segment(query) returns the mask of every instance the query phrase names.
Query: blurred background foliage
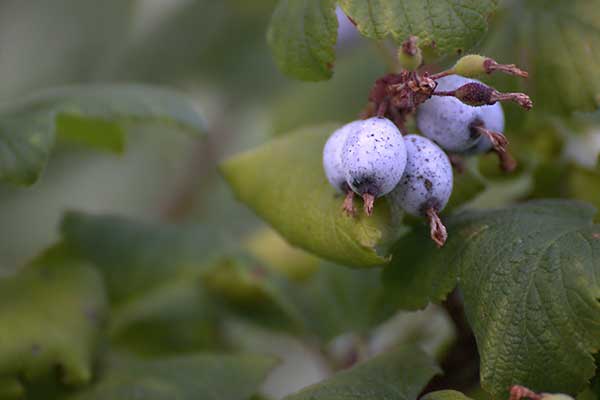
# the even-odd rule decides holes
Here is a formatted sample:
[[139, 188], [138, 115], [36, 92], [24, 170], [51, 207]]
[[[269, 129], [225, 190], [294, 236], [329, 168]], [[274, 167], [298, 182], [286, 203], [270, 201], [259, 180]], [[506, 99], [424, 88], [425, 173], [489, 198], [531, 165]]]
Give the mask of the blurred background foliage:
[[[5, 275], [0, 286], [0, 398], [50, 398], [102, 399], [130, 395], [131, 386], [149, 398], [191, 396], [206, 387], [231, 393], [218, 398], [244, 399], [259, 391], [269, 398], [280, 398], [349, 365], [402, 343], [418, 344], [440, 360], [452, 342], [456, 332], [446, 312], [436, 305], [419, 312], [399, 312], [384, 301], [378, 271], [354, 271], [319, 259], [291, 246], [237, 201], [217, 171], [218, 161], [306, 125], [354, 119], [365, 105], [371, 84], [388, 69], [380, 46], [360, 37], [345, 17], [341, 16], [334, 77], [328, 82], [306, 83], [286, 79], [276, 68], [264, 37], [276, 0], [26, 0], [0, 1], [0, 100], [7, 104], [41, 89], [72, 84], [131, 82], [160, 85], [179, 90], [193, 100], [206, 122], [204, 138], [190, 136], [150, 123], [128, 128], [122, 154], [89, 148], [62, 136], [40, 181], [26, 188], [0, 183], [0, 274]], [[466, 174], [459, 176], [451, 208], [486, 208], [534, 197], [566, 197], [586, 200], [600, 207], [600, 172], [596, 163], [600, 145], [600, 118], [573, 110], [589, 111], [581, 91], [551, 84], [558, 81], [547, 78], [526, 83], [541, 111], [525, 114], [511, 105], [507, 105], [507, 131], [522, 167], [510, 178], [497, 173], [493, 156], [469, 163]], [[498, 13], [479, 49], [502, 62], [538, 65], [523, 59], [545, 31], [514, 38], [502, 31], [506, 19], [527, 17], [533, 22], [537, 16], [515, 9]], [[543, 46], [537, 54], [552, 76], [561, 76], [563, 58], [551, 53], [556, 62], [548, 64], [550, 50]], [[199, 373], [172, 377], [172, 370], [217, 371], [196, 383]], [[514, 80], [493, 79], [501, 90], [515, 89]], [[213, 352], [263, 353], [269, 356], [218, 356]], [[73, 305], [88, 304], [83, 313], [67, 313]], [[584, 73], [594, 80], [600, 70], [592, 65]], [[92, 382], [94, 387], [79, 394], [77, 389]], [[550, 29], [552, 23], [545, 20], [540, 26]]]

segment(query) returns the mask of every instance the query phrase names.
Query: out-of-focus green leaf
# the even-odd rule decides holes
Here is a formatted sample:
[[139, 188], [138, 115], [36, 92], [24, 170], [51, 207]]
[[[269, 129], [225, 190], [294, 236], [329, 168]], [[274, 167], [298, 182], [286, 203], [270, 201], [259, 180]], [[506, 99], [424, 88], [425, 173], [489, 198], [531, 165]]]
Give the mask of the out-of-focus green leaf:
[[54, 248], [14, 276], [0, 279], [0, 372], [0, 376], [20, 375], [32, 380], [53, 374], [57, 365], [61, 368], [61, 381], [66, 384], [80, 385], [89, 382], [92, 376], [92, 367], [98, 342], [101, 325], [105, 318], [106, 302], [102, 280], [96, 271], [86, 264], [67, 258], [59, 248]]
[[571, 166], [570, 168], [563, 166], [563, 168], [568, 169], [568, 179], [565, 180], [565, 184], [569, 197], [588, 202], [592, 204], [596, 207], [600, 207], [600, 168], [593, 169], [593, 170], [575, 166]]
[[125, 134], [123, 128], [118, 124], [100, 119], [64, 114], [55, 116], [56, 128], [60, 135], [59, 139], [69, 143], [73, 143], [117, 153], [122, 153], [125, 148]]
[[5, 106], [0, 112], [0, 179], [19, 184], [32, 184], [37, 179], [48, 159], [54, 143], [55, 134], [65, 139], [104, 149], [121, 151], [124, 143], [123, 130], [127, 123], [165, 123], [190, 132], [203, 132], [204, 123], [191, 101], [168, 90], [147, 86], [127, 84], [115, 84], [113, 85], [98, 85], [76, 86], [47, 90]]
[[68, 397], [71, 400], [104, 400], [108, 399], [131, 400], [143, 399], [148, 400], [178, 399], [185, 400], [199, 399], [206, 400], [247, 400], [258, 390], [259, 385], [276, 363], [272, 358], [262, 356], [194, 354], [180, 357], [146, 360], [123, 356], [113, 356], [105, 366], [98, 383], [88, 390]]
[[291, 281], [246, 258], [228, 258], [217, 264], [214, 269], [205, 274], [204, 280], [205, 286], [233, 312], [242, 318], [268, 327], [308, 336], [314, 336], [326, 341], [346, 332], [364, 334], [392, 315], [395, 309], [381, 304], [381, 285], [378, 272], [374, 270], [356, 270], [327, 263], [322, 264], [319, 270], [303, 281]]
[[110, 320], [110, 336], [115, 345], [144, 354], [170, 354], [216, 347], [220, 342], [218, 335], [218, 311], [201, 288], [201, 273], [207, 269], [218, 239], [203, 226], [184, 226], [144, 223], [124, 218], [108, 216], [94, 216], [72, 212], [64, 217], [61, 228], [64, 240], [73, 253], [95, 264], [104, 277], [113, 307]]
[[440, 390], [442, 391], [431, 392], [422, 397], [423, 400], [472, 400], [460, 392], [452, 390]]
[[454, 181], [452, 193], [449, 202], [444, 210], [444, 214], [448, 214], [448, 213], [473, 199], [478, 195], [488, 188], [489, 184], [480, 174], [475, 165], [468, 165], [464, 171], [459, 172], [455, 171], [454, 176]]
[[496, 8], [497, 0], [442, 0], [423, 2], [419, 0], [340, 0], [340, 4], [346, 13], [355, 23], [359, 31], [367, 37], [380, 40], [391, 36], [398, 45], [412, 35], [419, 37], [421, 46], [429, 47], [438, 55], [461, 54], [479, 42], [487, 29], [489, 16]]
[[332, 70], [335, 59], [335, 46], [337, 38], [338, 23], [335, 10], [336, 6], [335, 0], [280, 0], [273, 14], [267, 37], [276, 62], [281, 70], [291, 77], [303, 80], [315, 81], [329, 79], [332, 75]]
[[300, 249], [294, 247], [289, 244], [278, 234], [273, 230], [269, 228], [263, 228], [255, 233], [246, 240], [245, 246], [249, 253], [262, 262], [291, 279], [295, 279], [302, 280], [312, 275], [318, 268], [320, 261], [318, 258]]
[[[432, 255], [428, 252], [416, 251], [416, 255], [403, 266], [424, 278], [420, 285], [430, 298], [437, 294], [438, 280], [448, 280], [448, 268], [454, 276], [455, 268], [459, 268], [459, 284], [463, 291], [467, 317], [475, 333], [481, 358], [481, 372], [482, 386], [494, 396], [503, 397], [512, 384], [520, 384], [550, 392], [578, 393], [594, 374], [595, 366], [591, 354], [600, 347], [600, 306], [598, 302], [600, 274], [600, 226], [592, 224], [595, 209], [582, 203], [565, 201], [539, 201], [494, 211], [474, 212], [459, 214], [448, 222], [450, 238], [445, 248]], [[409, 272], [397, 272], [410, 277], [414, 276]], [[392, 290], [402, 289], [405, 283], [395, 279], [402, 286]]]
[[219, 311], [210, 297], [201, 289], [199, 277], [195, 274], [181, 274], [170, 279], [158, 287], [138, 295], [122, 305], [114, 308], [111, 313], [110, 326], [110, 333], [113, 345], [128, 349], [144, 355], [155, 355], [176, 354], [205, 349], [212, 349], [220, 347], [219, 326], [220, 318]]
[[444, 251], [439, 250], [429, 237], [429, 230], [423, 225], [418, 225], [411, 233], [400, 240], [394, 250], [392, 262], [383, 269], [382, 278], [385, 289], [385, 302], [404, 310], [415, 310], [424, 308], [429, 303], [438, 303], [445, 299], [446, 295], [456, 286], [459, 273], [459, 266], [456, 260], [462, 250], [461, 246], [454, 246], [455, 242], [464, 239], [455, 237], [455, 232], [449, 224], [449, 239]]
[[[199, 82], [203, 85], [218, 85], [219, 97], [226, 95], [234, 102], [251, 98], [254, 105], [274, 88], [286, 81], [277, 74], [277, 69], [272, 60], [265, 36], [265, 30], [277, 0], [224, 0], [216, 2], [211, 0], [197, 0], [189, 2], [178, 3], [168, 12], [163, 13], [160, 20], [150, 26], [141, 34], [136, 35], [121, 49], [119, 56], [104, 66], [103, 75], [109, 80], [127, 81], [131, 80], [163, 84], [174, 84], [181, 87], [189, 87], [190, 82]], [[222, 27], [227, 27], [226, 34]]]
[[0, 378], [0, 398], [7, 400], [15, 400], [22, 399], [25, 394], [24, 388], [17, 378]]
[[324, 258], [349, 266], [367, 267], [385, 264], [389, 259], [388, 245], [402, 232], [402, 226], [394, 226], [386, 201], [382, 199], [376, 202], [374, 215], [368, 218], [362, 214], [354, 218], [346, 216], [341, 209], [342, 199], [327, 182], [322, 165], [322, 149], [328, 137], [335, 129], [336, 125], [324, 125], [301, 130], [272, 141], [256, 149], [243, 153], [224, 162], [221, 166], [221, 170], [239, 200], [246, 204], [271, 225], [290, 243]]
[[181, 226], [145, 223], [115, 216], [95, 216], [74, 212], [66, 213], [61, 225], [61, 232], [66, 243], [76, 254], [94, 263], [99, 269], [105, 278], [111, 301], [116, 304], [128, 300], [145, 291], [159, 287], [171, 279], [186, 271], [196, 271], [198, 277], [204, 268], [203, 264], [210, 255], [211, 248], [218, 240], [202, 226]]
[[393, 399], [416, 400], [420, 392], [433, 376], [440, 372], [433, 359], [418, 348], [410, 347], [401, 347], [345, 371], [340, 372], [324, 381], [304, 389], [296, 394], [286, 397], [285, 400], [335, 400], [358, 399]]
[[299, 127], [323, 123], [331, 121], [350, 121], [355, 119], [366, 105], [369, 92], [376, 79], [384, 73], [385, 67], [377, 50], [370, 46], [365, 45], [355, 48], [338, 61], [334, 75], [330, 81], [322, 82], [308, 83], [293, 81], [271, 100], [271, 116], [273, 120], [273, 129], [276, 134], [287, 133]]
[[515, 63], [530, 72], [530, 79], [522, 80], [500, 74], [494, 76], [494, 82], [500, 89], [508, 91], [525, 91], [532, 96], [535, 103], [536, 115], [543, 111], [554, 117], [578, 111], [593, 111], [600, 107], [600, 9], [600, 3], [586, 0], [562, 1], [527, 0], [507, 3], [503, 18], [499, 19], [483, 53], [505, 63]]

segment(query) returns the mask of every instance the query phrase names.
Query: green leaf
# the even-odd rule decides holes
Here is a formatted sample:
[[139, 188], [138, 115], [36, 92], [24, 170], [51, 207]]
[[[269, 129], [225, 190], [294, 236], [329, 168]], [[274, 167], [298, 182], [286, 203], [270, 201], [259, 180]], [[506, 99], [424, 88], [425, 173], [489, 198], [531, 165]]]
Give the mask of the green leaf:
[[219, 346], [217, 310], [200, 286], [201, 273], [211, 265], [210, 258], [216, 241], [214, 233], [208, 233], [203, 226], [181, 226], [145, 223], [125, 218], [109, 216], [94, 216], [72, 212], [64, 217], [61, 228], [64, 241], [74, 254], [95, 264], [105, 279], [112, 306], [109, 331], [112, 344], [145, 355], [170, 354], [200, 350]]
[[322, 263], [317, 271], [302, 281], [292, 281], [246, 258], [231, 258], [224, 259], [204, 275], [203, 282], [213, 295], [227, 305], [228, 309], [239, 317], [274, 329], [287, 331], [297, 334], [316, 337], [325, 342], [344, 333], [352, 333], [364, 335], [393, 314], [396, 308], [384, 306], [381, 302], [381, 284], [377, 270], [356, 270], [328, 263]]
[[101, 278], [96, 271], [86, 264], [64, 257], [60, 249], [54, 248], [14, 276], [0, 279], [0, 372], [0, 376], [24, 376], [28, 381], [53, 374], [57, 365], [61, 367], [63, 383], [79, 385], [91, 381], [93, 363], [101, 326], [105, 316], [106, 308], [105, 293]]
[[107, 399], [132, 400], [136, 399], [153, 400], [173, 399], [188, 400], [196, 399], [209, 400], [246, 400], [256, 392], [260, 384], [275, 364], [272, 358], [261, 356], [239, 355], [223, 355], [199, 354], [186, 356], [149, 360], [145, 360], [122, 356], [113, 356], [105, 367], [99, 382], [87, 391], [67, 397], [71, 400], [103, 400]]
[[431, 392], [422, 397], [422, 400], [472, 400], [460, 392], [452, 390], [442, 390], [440, 391]]
[[139, 294], [158, 287], [183, 273], [194, 272], [199, 276], [204, 267], [204, 263], [212, 248], [218, 240], [202, 226], [177, 226], [173, 225], [145, 223], [125, 218], [113, 216], [95, 216], [74, 212], [70, 212], [65, 215], [61, 224], [61, 231], [64, 240], [72, 251], [79, 256], [94, 263], [99, 269], [105, 279], [112, 304], [119, 304]]
[[511, 3], [498, 23], [486, 46], [485, 54], [505, 63], [515, 63], [530, 72], [529, 80], [521, 80], [506, 76], [496, 75], [493, 81], [504, 91], [525, 91], [532, 95], [536, 110], [546, 112], [553, 116], [557, 114], [569, 114], [574, 111], [594, 111], [600, 107], [600, 9], [600, 2], [584, 0], [575, 0], [570, 2], [529, 0]]
[[416, 400], [420, 392], [433, 376], [440, 372], [434, 361], [420, 349], [411, 347], [402, 347], [374, 358], [349, 370], [343, 371], [324, 381], [304, 389], [296, 394], [286, 397], [285, 400], [332, 400], [367, 399]]
[[244, 246], [248, 252], [250, 254], [274, 270], [291, 279], [302, 280], [311, 276], [318, 268], [321, 260], [311, 254], [290, 245], [278, 234], [273, 230], [269, 228], [263, 228], [256, 232], [246, 240]]
[[154, 87], [128, 84], [73, 86], [47, 90], [5, 106], [0, 112], [0, 180], [6, 180], [18, 184], [31, 184], [37, 180], [49, 157], [56, 135], [62, 138], [91, 146], [114, 151], [121, 151], [124, 145], [124, 128], [130, 123], [164, 123], [192, 132], [200, 132], [204, 130], [204, 124], [191, 101], [172, 92]]
[[568, 179], [565, 180], [565, 185], [570, 197], [583, 201], [589, 202], [596, 207], [600, 207], [600, 168], [598, 167], [593, 170], [581, 167], [571, 166], [570, 168], [563, 166], [563, 171], [567, 169]]
[[465, 216], [456, 220], [454, 224], [455, 239], [453, 244], [465, 247], [457, 261], [461, 268], [461, 286], [464, 292], [466, 313], [475, 333], [481, 357], [482, 386], [496, 396], [504, 396], [511, 385], [516, 383], [550, 392], [578, 393], [594, 374], [595, 366], [591, 354], [600, 348], [600, 288], [598, 284], [600, 275], [600, 227], [592, 224], [595, 209], [581, 203], [554, 201], [529, 203], [515, 208]]
[[119, 306], [114, 307], [111, 314], [109, 331], [113, 345], [144, 355], [170, 355], [221, 347], [219, 325], [220, 319], [219, 310], [205, 291], [200, 287], [197, 274], [179, 274], [158, 287], [132, 297], [130, 300]]
[[22, 113], [8, 116], [0, 116], [0, 180], [5, 180], [17, 184], [29, 185], [34, 183], [45, 166], [49, 157], [54, 144], [54, 131], [52, 127], [52, 117], [42, 113]]
[[380, 40], [391, 36], [398, 45], [412, 35], [419, 37], [421, 46], [429, 47], [436, 55], [459, 54], [465, 52], [480, 41], [487, 29], [489, 16], [496, 8], [497, 0], [440, 0], [424, 2], [420, 0], [340, 0], [340, 5], [349, 17], [355, 22], [358, 29], [362, 34], [370, 38]]
[[279, 68], [286, 74], [291, 77], [303, 80], [314, 81], [329, 79], [332, 75], [332, 70], [335, 59], [335, 46], [337, 39], [338, 22], [335, 11], [336, 5], [334, 0], [280, 0], [273, 14], [267, 37], [269, 45]]
[[[410, 270], [385, 271], [394, 279], [389, 290], [414, 290], [398, 297], [405, 298], [419, 291], [409, 285], [414, 284], [426, 293], [417, 297], [423, 303], [428, 299], [434, 300], [451, 286], [443, 282], [454, 282], [457, 276], [464, 295], [466, 314], [475, 333], [481, 358], [481, 372], [482, 386], [496, 397], [505, 397], [511, 384], [520, 384], [539, 390], [574, 394], [580, 391], [594, 374], [595, 366], [592, 354], [600, 349], [600, 285], [600, 239], [600, 226], [592, 224], [595, 209], [582, 203], [566, 201], [537, 201], [501, 210], [459, 214], [448, 221], [449, 239], [445, 249], [418, 251], [402, 267]], [[404, 275], [409, 282], [400, 282]]]
[[366, 267], [381, 265], [389, 261], [389, 245], [402, 230], [400, 226], [394, 226], [385, 200], [377, 200], [373, 217], [361, 215], [355, 218], [348, 217], [341, 210], [342, 197], [336, 193], [326, 180], [322, 165], [322, 149], [330, 133], [335, 130], [336, 125], [322, 125], [293, 133], [272, 141], [258, 148], [241, 154], [224, 162], [221, 166], [221, 170], [239, 200], [246, 204], [271, 225], [291, 244], [309, 251], [321, 257], [349, 266]]
[[22, 399], [25, 394], [23, 386], [17, 378], [0, 378], [0, 398], [6, 400], [15, 400]]
[[382, 272], [382, 278], [385, 290], [385, 302], [404, 310], [416, 310], [424, 308], [430, 303], [438, 303], [445, 299], [447, 294], [456, 286], [459, 273], [459, 265], [455, 260], [461, 253], [461, 246], [450, 246], [454, 241], [454, 232], [450, 224], [449, 229], [449, 239], [447, 247], [444, 251], [440, 251], [430, 239], [428, 229], [423, 225], [418, 225], [411, 233], [400, 240], [394, 250], [392, 261]]

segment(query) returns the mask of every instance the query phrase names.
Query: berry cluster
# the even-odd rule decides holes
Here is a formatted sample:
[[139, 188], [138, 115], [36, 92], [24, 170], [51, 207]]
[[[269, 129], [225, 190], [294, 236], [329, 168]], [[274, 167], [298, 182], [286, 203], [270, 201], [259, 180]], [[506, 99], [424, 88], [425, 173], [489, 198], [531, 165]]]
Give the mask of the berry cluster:
[[[499, 101], [515, 101], [527, 110], [533, 106], [527, 95], [520, 93], [501, 93], [470, 77], [480, 74], [498, 71], [524, 77], [528, 74], [512, 65], [502, 65], [488, 58], [476, 55], [464, 56], [452, 69], [433, 75], [411, 71], [422, 61], [414, 38], [410, 38], [400, 49], [399, 58], [407, 68], [396, 74], [389, 74], [377, 80], [369, 96], [370, 103], [362, 119], [347, 124], [333, 133], [328, 140], [323, 150], [323, 166], [328, 180], [334, 188], [345, 195], [343, 208], [348, 215], [354, 216], [353, 199], [355, 193], [363, 199], [365, 213], [371, 216], [375, 199], [383, 196], [409, 214], [426, 217], [430, 225], [432, 240], [441, 248], [447, 239], [447, 233], [439, 215], [449, 201], [453, 185], [452, 162], [462, 157], [494, 152], [498, 155], [501, 168], [506, 171], [513, 171], [517, 164], [507, 150], [508, 141], [504, 135], [504, 114]], [[406, 132], [405, 125], [407, 117], [415, 114], [420, 136]]]

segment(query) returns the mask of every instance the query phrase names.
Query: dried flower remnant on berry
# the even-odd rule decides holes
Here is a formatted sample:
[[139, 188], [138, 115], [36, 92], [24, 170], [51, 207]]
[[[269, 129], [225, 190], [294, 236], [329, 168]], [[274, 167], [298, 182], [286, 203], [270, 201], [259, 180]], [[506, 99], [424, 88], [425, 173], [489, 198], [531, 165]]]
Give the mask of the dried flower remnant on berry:
[[493, 105], [497, 102], [508, 101], [514, 101], [526, 110], [530, 110], [533, 106], [533, 103], [529, 96], [523, 93], [502, 93], [482, 83], [473, 82], [464, 85], [452, 91], [437, 91], [433, 93], [433, 95], [440, 96], [448, 96], [455, 97], [464, 103], [473, 106]]

